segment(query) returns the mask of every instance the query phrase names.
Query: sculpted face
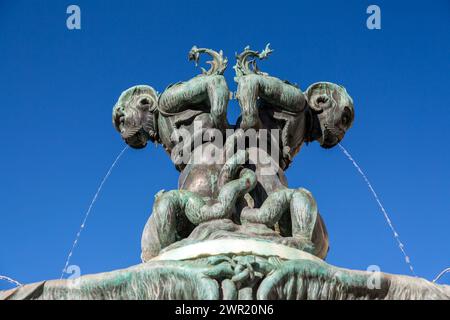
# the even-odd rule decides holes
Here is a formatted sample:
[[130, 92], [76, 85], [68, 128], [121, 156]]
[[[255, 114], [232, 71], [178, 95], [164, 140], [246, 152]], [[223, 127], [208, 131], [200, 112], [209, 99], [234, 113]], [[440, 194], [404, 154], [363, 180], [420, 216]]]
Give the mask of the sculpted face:
[[157, 114], [157, 94], [155, 90], [148, 86], [141, 85], [132, 87], [122, 93], [113, 109], [113, 125], [127, 144], [134, 148], [144, 148], [149, 140], [153, 141], [158, 140], [156, 120]]
[[354, 117], [354, 112], [353, 101], [346, 91], [344, 87], [328, 82], [320, 82], [312, 85], [305, 92], [307, 98], [308, 104], [314, 113], [316, 113], [320, 126], [321, 136], [317, 139], [323, 148], [331, 148], [340, 142], [343, 138], [347, 130], [351, 127]]

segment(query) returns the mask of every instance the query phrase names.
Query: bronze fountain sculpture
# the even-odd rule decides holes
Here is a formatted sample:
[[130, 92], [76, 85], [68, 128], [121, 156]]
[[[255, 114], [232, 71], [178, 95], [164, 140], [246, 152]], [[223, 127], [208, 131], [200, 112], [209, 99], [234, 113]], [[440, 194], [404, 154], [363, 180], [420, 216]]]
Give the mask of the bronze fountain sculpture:
[[[127, 269], [94, 275], [82, 276], [75, 285], [72, 280], [46, 281], [7, 291], [0, 298], [11, 299], [322, 299], [450, 299], [450, 287], [433, 284], [423, 279], [379, 273], [374, 287], [374, 273], [337, 268], [324, 262], [329, 248], [327, 231], [313, 195], [304, 188], [289, 188], [284, 173], [304, 143], [319, 142], [323, 148], [331, 148], [338, 144], [350, 128], [354, 118], [353, 101], [343, 86], [327, 82], [314, 83], [303, 92], [297, 86], [260, 71], [255, 61], [265, 59], [273, 52], [268, 45], [261, 53], [247, 48], [237, 56], [235, 65], [237, 93], [230, 92], [223, 74], [228, 62], [221, 52], [193, 46], [188, 57], [197, 64], [201, 54], [211, 55], [210, 69], [187, 81], [171, 85], [159, 95], [151, 86], [143, 85], [131, 87], [122, 93], [113, 109], [113, 125], [127, 144], [134, 148], [144, 148], [149, 141], [162, 145], [180, 173], [177, 190], [159, 192], [155, 197], [153, 209], [142, 235], [142, 264]], [[232, 97], [238, 99], [242, 114], [234, 126], [227, 121], [227, 104]]]

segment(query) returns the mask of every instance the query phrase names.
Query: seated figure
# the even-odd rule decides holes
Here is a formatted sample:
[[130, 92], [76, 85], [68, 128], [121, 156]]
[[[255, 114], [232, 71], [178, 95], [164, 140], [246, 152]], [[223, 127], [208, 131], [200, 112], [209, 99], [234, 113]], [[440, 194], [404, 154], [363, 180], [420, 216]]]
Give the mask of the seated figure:
[[[145, 261], [155, 256], [164, 248], [176, 241], [187, 237], [197, 224], [207, 221], [232, 217], [237, 200], [254, 188], [255, 178], [254, 173], [247, 169], [242, 171], [239, 165], [244, 164], [247, 156], [245, 150], [240, 150], [229, 159], [225, 159], [225, 150], [234, 149], [234, 138], [230, 137], [228, 146], [221, 144], [217, 146], [211, 141], [202, 141], [205, 136], [214, 136], [209, 131], [218, 130], [221, 134], [229, 126], [226, 119], [226, 110], [229, 94], [227, 86], [222, 74], [226, 66], [226, 59], [223, 59], [222, 54], [208, 49], [199, 49], [194, 46], [188, 57], [197, 62], [199, 58], [199, 53], [205, 52], [213, 56], [212, 68], [191, 80], [170, 86], [160, 95], [151, 86], [141, 85], [130, 88], [122, 93], [113, 110], [113, 124], [126, 143], [135, 148], [144, 148], [149, 141], [162, 144], [181, 174], [179, 181], [179, 190], [159, 193], [156, 198], [154, 208], [142, 235], [142, 259]], [[196, 155], [202, 147], [217, 153], [225, 160], [222, 162], [212, 160], [208, 153]], [[195, 145], [196, 135], [200, 136], [200, 146]], [[202, 129], [196, 132], [195, 127], [198, 122]], [[195, 154], [196, 160], [191, 161]]]
[[280, 151], [276, 155], [270, 149], [265, 153], [280, 158], [275, 159], [281, 170], [267, 177], [262, 174], [258, 163], [256, 166], [258, 194], [264, 193], [266, 196], [253, 208], [243, 208], [240, 219], [244, 223], [261, 223], [271, 227], [275, 226], [286, 239], [285, 241], [294, 241], [302, 239], [303, 249], [311, 252], [323, 259], [328, 251], [328, 237], [322, 218], [318, 213], [316, 204], [310, 192], [304, 189], [288, 189], [284, 173], [304, 142], [318, 141], [323, 148], [331, 148], [341, 141], [352, 123], [354, 116], [353, 101], [342, 86], [326, 82], [312, 84], [304, 93], [296, 86], [260, 71], [255, 60], [247, 61], [251, 59], [266, 59], [272, 52], [268, 45], [261, 53], [246, 48], [241, 54], [237, 55], [236, 74], [235, 80], [238, 84], [237, 95], [242, 112], [238, 125], [244, 129], [266, 130], [270, 136], [275, 128], [280, 133], [278, 139], [267, 139], [273, 142], [268, 148], [276, 148]]
[[[211, 69], [190, 80], [170, 86], [160, 95], [150, 86], [135, 86], [122, 93], [113, 110], [113, 123], [127, 144], [134, 148], [144, 148], [149, 141], [162, 144], [180, 173], [178, 190], [158, 193], [155, 199], [153, 210], [142, 235], [142, 260], [147, 261], [166, 250], [203, 240], [225, 238], [252, 238], [279, 243], [309, 252], [323, 259], [328, 252], [328, 235], [315, 201], [310, 192], [304, 189], [289, 189], [284, 173], [304, 142], [318, 141], [324, 149], [332, 147], [342, 139], [353, 121], [353, 103], [343, 87], [330, 83], [323, 82], [314, 84], [303, 93], [298, 87], [262, 72], [257, 68], [256, 63], [247, 61], [250, 57], [265, 58], [272, 52], [268, 47], [261, 53], [247, 49], [238, 56], [236, 68], [238, 86], [237, 95], [242, 111], [236, 130], [223, 139], [223, 134], [231, 127], [226, 120], [226, 108], [230, 94], [223, 75], [227, 61], [219, 52], [193, 47], [188, 58], [197, 62], [201, 53], [207, 53], [213, 57]], [[281, 132], [277, 138], [272, 137], [273, 128]], [[264, 149], [260, 144], [265, 138], [269, 142]], [[256, 139], [257, 145], [249, 144], [249, 139]], [[276, 169], [266, 171], [267, 163]], [[262, 156], [252, 159], [255, 153]], [[200, 122], [200, 131], [196, 126]]]

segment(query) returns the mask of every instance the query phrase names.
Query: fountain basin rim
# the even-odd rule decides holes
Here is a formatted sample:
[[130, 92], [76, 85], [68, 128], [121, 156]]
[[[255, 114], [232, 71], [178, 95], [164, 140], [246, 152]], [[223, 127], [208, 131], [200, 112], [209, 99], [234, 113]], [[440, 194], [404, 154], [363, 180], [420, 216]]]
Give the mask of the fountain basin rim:
[[191, 244], [164, 252], [148, 261], [177, 260], [189, 260], [203, 257], [221, 255], [228, 255], [232, 254], [237, 255], [254, 255], [267, 257], [271, 257], [275, 256], [285, 260], [298, 260], [298, 259], [322, 262], [323, 260], [307, 252], [280, 244], [267, 241], [248, 239], [213, 239]]

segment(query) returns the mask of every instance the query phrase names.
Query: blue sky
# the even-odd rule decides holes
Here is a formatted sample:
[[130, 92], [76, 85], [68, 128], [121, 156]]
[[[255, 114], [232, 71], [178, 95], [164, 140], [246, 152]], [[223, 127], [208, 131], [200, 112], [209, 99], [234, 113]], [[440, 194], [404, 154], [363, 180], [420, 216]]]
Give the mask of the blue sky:
[[[187, 59], [187, 53], [193, 45], [222, 49], [231, 62], [226, 74], [230, 88], [234, 90], [233, 75], [234, 53], [247, 45], [260, 50], [269, 41], [276, 52], [259, 67], [271, 74], [299, 84], [302, 89], [317, 81], [330, 81], [344, 85], [355, 101], [356, 121], [343, 142], [368, 175], [405, 244], [418, 275], [430, 279], [450, 264], [450, 169], [449, 131], [450, 115], [448, 97], [450, 82], [450, 1], [344, 1], [299, 1], [285, 2], [193, 1], [188, 3], [137, 1], [0, 1], [0, 92], [1, 96], [0, 217], [0, 273], [26, 283], [59, 277], [67, 255], [90, 201], [106, 171], [124, 144], [111, 126], [111, 109], [122, 90], [137, 84], [148, 84], [161, 91], [170, 83], [189, 79], [199, 72]], [[287, 172], [290, 187], [306, 187], [314, 194], [329, 231], [331, 246], [328, 262], [338, 266], [364, 270], [370, 265], [378, 265], [384, 272], [409, 274], [408, 268], [377, 205], [363, 180], [338, 148], [323, 150], [315, 143], [304, 147]], [[143, 150], [128, 150], [110, 176], [91, 214], [70, 264], [79, 265], [83, 274], [113, 270], [139, 263], [141, 232], [150, 213], [155, 192], [176, 188], [178, 174], [161, 147], [151, 145]], [[381, 7], [382, 30], [368, 30], [366, 8], [373, 2]], [[81, 7], [81, 30], [66, 29], [66, 7], [74, 3]], [[237, 102], [229, 104], [229, 117], [232, 122], [239, 113]], [[0, 282], [0, 289], [11, 288], [10, 284]], [[450, 283], [448, 274], [441, 282]]]

